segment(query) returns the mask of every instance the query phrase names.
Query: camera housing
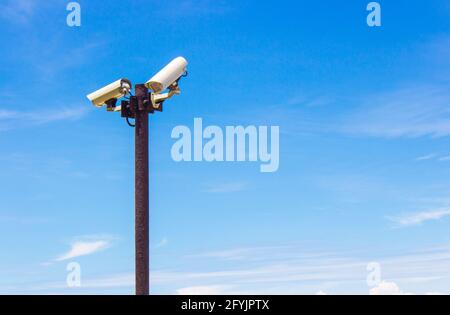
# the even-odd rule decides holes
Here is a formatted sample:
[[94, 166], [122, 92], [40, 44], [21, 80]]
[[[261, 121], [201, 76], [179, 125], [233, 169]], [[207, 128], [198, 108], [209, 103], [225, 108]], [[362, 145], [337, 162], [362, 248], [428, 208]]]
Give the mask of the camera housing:
[[182, 57], [178, 57], [174, 59], [167, 65], [155, 75], [144, 85], [155, 93], [160, 93], [165, 90], [173, 84], [182, 76], [186, 73], [186, 70], [188, 63], [186, 59]]
[[115, 102], [119, 98], [123, 97], [129, 93], [132, 87], [132, 84], [130, 80], [122, 78], [86, 96], [92, 102], [94, 106], [99, 107], [106, 105], [111, 101]]

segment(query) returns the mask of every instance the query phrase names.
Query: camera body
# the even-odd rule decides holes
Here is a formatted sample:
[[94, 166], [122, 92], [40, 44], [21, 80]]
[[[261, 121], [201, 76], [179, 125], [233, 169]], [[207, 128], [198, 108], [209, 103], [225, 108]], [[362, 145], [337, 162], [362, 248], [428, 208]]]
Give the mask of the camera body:
[[177, 57], [155, 75], [145, 84], [147, 88], [158, 94], [165, 90], [170, 86], [176, 82], [177, 82], [179, 78], [185, 74], [188, 63], [186, 59], [182, 57]]
[[99, 107], [106, 105], [110, 101], [114, 101], [128, 94], [132, 87], [132, 83], [127, 79], [123, 78], [116, 81], [88, 95], [87, 98], [92, 102], [94, 106]]

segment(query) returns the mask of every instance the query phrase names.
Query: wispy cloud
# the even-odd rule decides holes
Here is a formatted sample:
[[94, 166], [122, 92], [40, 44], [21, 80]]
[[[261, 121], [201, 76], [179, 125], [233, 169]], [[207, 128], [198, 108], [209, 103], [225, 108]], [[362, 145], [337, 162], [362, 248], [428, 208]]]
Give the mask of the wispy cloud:
[[[308, 249], [303, 245], [288, 245], [277, 247], [250, 248], [246, 251], [238, 249], [243, 259], [229, 261], [227, 257], [210, 260], [207, 255], [201, 253], [187, 257], [178, 257], [177, 261], [183, 261], [174, 268], [154, 269], [151, 274], [151, 281], [155, 294], [313, 294], [317, 292], [326, 292], [330, 294], [354, 293], [361, 294], [401, 294], [411, 291], [422, 295], [428, 292], [447, 291], [440, 285], [448, 280], [450, 261], [450, 246], [446, 245], [417, 251], [395, 252], [394, 256], [384, 253], [378, 257], [372, 250], [365, 252], [348, 252], [332, 253], [317, 249], [317, 243], [314, 250]], [[70, 291], [70, 294], [86, 292], [90, 288], [95, 289], [96, 293], [107, 292], [112, 288], [123, 288], [127, 292], [134, 286], [134, 274], [132, 272], [100, 276], [96, 278], [83, 279], [81, 288]], [[12, 288], [0, 287], [3, 292], [46, 292], [57, 289], [63, 294], [67, 288], [63, 280], [52, 283], [37, 284], [33, 282]], [[366, 282], [368, 258], [369, 256], [379, 262], [383, 269], [383, 282], [375, 288], [368, 287]], [[418, 282], [421, 282], [422, 292], [416, 292]], [[219, 249], [215, 252], [225, 252]]]
[[425, 85], [401, 89], [396, 91], [381, 93], [375, 95], [369, 96], [360, 108], [348, 118], [342, 129], [343, 131], [358, 135], [364, 135], [391, 138], [400, 137], [407, 137], [411, 138], [424, 136], [441, 137], [450, 135], [450, 92], [447, 88], [436, 86], [429, 86]]
[[17, 112], [6, 110], [0, 110], [0, 120], [4, 119], [8, 119], [15, 118], [17, 114]]
[[88, 112], [85, 107], [75, 107], [71, 108], [65, 108], [55, 109], [51, 111], [37, 112], [31, 112], [26, 114], [24, 118], [35, 124], [44, 124], [58, 121], [67, 120], [76, 120], [84, 116]]
[[26, 59], [29, 63], [30, 69], [34, 69], [37, 75], [40, 79], [48, 84], [52, 84], [60, 75], [67, 74], [67, 71], [71, 69], [78, 69], [83, 66], [92, 62], [92, 56], [99, 54], [108, 43], [105, 39], [91, 39], [82, 44], [77, 47], [65, 47], [65, 44], [60, 38], [56, 37], [51, 39], [51, 42], [36, 42], [32, 48], [26, 52]]
[[326, 95], [325, 96], [321, 95], [313, 95], [309, 96], [307, 95], [302, 94], [292, 97], [286, 101], [289, 106], [290, 105], [296, 105], [304, 107], [318, 107], [332, 104], [335, 100], [331, 97]]
[[79, 241], [81, 242], [76, 242], [71, 245], [71, 249], [66, 253], [60, 256], [55, 260], [58, 261], [62, 261], [82, 256], [89, 255], [104, 249], [108, 247], [109, 243], [106, 241], [89, 241], [91, 242], [85, 241], [86, 242]]
[[283, 246], [279, 245], [280, 246], [269, 246], [249, 247], [235, 248], [208, 252], [200, 254], [194, 255], [189, 255], [189, 257], [197, 257], [210, 258], [224, 260], [246, 260], [246, 261], [258, 259], [260, 257], [271, 250], [278, 252], [282, 251], [284, 248], [288, 249], [293, 247], [287, 245]]
[[87, 237], [79, 237], [78, 240], [73, 241], [70, 245], [70, 249], [65, 253], [57, 257], [54, 261], [63, 261], [74, 258], [93, 254], [108, 248], [111, 246], [113, 237], [108, 236], [91, 236]]
[[0, 223], [26, 225], [45, 224], [51, 222], [51, 219], [50, 219], [46, 217], [34, 217], [26, 216], [6, 215], [2, 214], [0, 210]]
[[78, 120], [88, 113], [88, 109], [85, 107], [78, 106], [74, 107], [71, 107], [48, 109], [40, 111], [26, 111], [22, 112], [18, 111], [2, 110], [0, 112], [0, 130], [9, 130], [18, 128], [42, 125], [55, 122], [68, 120], [71, 121]]
[[323, 283], [327, 282], [348, 281], [358, 281], [358, 277], [365, 280], [365, 269], [366, 263], [334, 254], [321, 252], [313, 252], [297, 246], [287, 246], [269, 247], [222, 250], [190, 256], [188, 260], [197, 259], [203, 263], [208, 262], [208, 270], [193, 271], [198, 268], [193, 267], [190, 271], [166, 271], [162, 270], [154, 272], [152, 280], [156, 285], [171, 286], [177, 287], [176, 294], [201, 294], [205, 292], [212, 294], [278, 294], [313, 293], [320, 290], [319, 283], [324, 287]]
[[34, 13], [37, 5], [39, 5], [37, 1], [23, 0], [7, 0], [5, 3], [0, 5], [0, 18], [7, 20], [14, 23], [27, 23]]
[[[154, 274], [153, 281], [161, 285], [173, 284], [175, 286], [183, 284], [182, 288], [230, 288], [233, 294], [309, 294], [323, 290], [331, 294], [339, 291], [339, 287], [354, 288], [347, 292], [358, 293], [369, 293], [370, 288], [372, 294], [403, 294], [407, 292], [400, 289], [398, 284], [407, 287], [420, 282], [425, 291], [414, 293], [423, 294], [435, 291], [434, 284], [438, 284], [448, 274], [450, 257], [449, 246], [444, 246], [403, 253], [397, 251], [394, 255], [384, 254], [377, 259], [383, 269], [383, 277], [387, 280], [376, 288], [368, 287], [366, 281], [367, 273], [366, 268], [368, 262], [359, 256], [357, 252], [345, 253], [333, 253], [321, 251], [311, 251], [302, 246], [290, 246], [253, 248], [246, 251], [242, 249], [219, 251], [215, 253], [232, 253], [222, 256], [222, 260], [226, 267], [218, 267], [211, 271], [204, 270], [197, 272], [170, 272], [160, 271]], [[239, 260], [229, 261], [229, 255], [243, 257]], [[371, 251], [361, 255], [373, 257], [377, 255]], [[208, 258], [208, 254], [196, 256], [202, 261]], [[211, 261], [208, 266], [214, 265]]]
[[167, 238], [166, 239], [165, 237], [154, 246], [157, 248], [161, 248], [167, 246], [169, 242]]
[[450, 156], [442, 156], [444, 157], [440, 157], [439, 160], [439, 161], [443, 162], [450, 161]]
[[426, 155], [418, 157], [414, 160], [418, 161], [422, 161], [435, 160], [441, 162], [445, 162], [450, 161], [450, 156], [448, 155], [440, 156], [437, 154], [428, 154], [430, 155]]
[[416, 158], [416, 161], [423, 161], [430, 160], [436, 157], [436, 154], [427, 154], [429, 155], [420, 156]]
[[239, 248], [235, 249], [225, 250], [219, 251], [215, 251], [203, 254], [202, 256], [212, 258], [224, 259], [229, 260], [236, 260], [243, 259], [248, 256], [248, 252], [253, 250], [252, 249], [242, 248]]
[[438, 209], [434, 210], [426, 211], [415, 213], [409, 214], [397, 217], [389, 217], [389, 219], [397, 224], [402, 227], [419, 225], [427, 221], [436, 220], [442, 219], [442, 218], [450, 215], [450, 209]]

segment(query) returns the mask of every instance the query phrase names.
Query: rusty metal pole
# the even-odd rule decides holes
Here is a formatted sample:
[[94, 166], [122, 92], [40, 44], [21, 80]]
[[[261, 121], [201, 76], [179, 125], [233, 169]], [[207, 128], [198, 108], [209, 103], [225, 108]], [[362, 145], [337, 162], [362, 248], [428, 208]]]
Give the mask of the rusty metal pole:
[[137, 102], [135, 121], [135, 256], [135, 267], [136, 295], [149, 295], [149, 202], [149, 169], [148, 148], [149, 144], [148, 135], [148, 129], [149, 113], [147, 108], [148, 104], [148, 89], [143, 85], [136, 85], [135, 90]]

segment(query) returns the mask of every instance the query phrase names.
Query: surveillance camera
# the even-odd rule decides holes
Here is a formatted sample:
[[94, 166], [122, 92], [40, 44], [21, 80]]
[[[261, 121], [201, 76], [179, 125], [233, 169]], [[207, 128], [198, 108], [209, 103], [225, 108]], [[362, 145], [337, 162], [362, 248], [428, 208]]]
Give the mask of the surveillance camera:
[[155, 93], [160, 93], [166, 89], [174, 83], [186, 72], [186, 68], [188, 63], [184, 57], [178, 57], [173, 60], [153, 77], [145, 84], [147, 88], [151, 89]]
[[112, 100], [116, 100], [124, 96], [130, 92], [132, 84], [128, 79], [120, 79], [88, 95], [87, 97], [95, 106], [100, 107], [104, 106], [107, 102]]

